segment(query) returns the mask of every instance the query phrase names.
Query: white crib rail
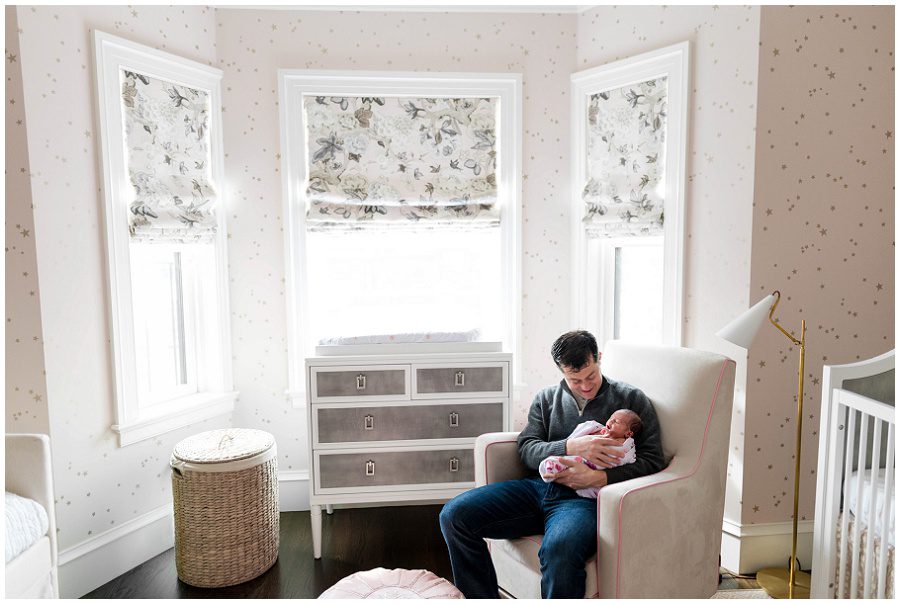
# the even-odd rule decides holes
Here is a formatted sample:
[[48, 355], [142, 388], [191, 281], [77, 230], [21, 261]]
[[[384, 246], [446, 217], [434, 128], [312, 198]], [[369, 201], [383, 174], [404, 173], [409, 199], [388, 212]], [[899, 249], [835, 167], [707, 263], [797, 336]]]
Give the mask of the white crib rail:
[[[887, 425], [887, 445], [884, 476], [881, 480], [886, 494], [892, 495], [894, 467], [894, 427], [895, 415], [893, 406], [841, 389], [834, 389], [831, 430], [827, 436], [831, 453], [826, 464], [826, 483], [824, 507], [825, 513], [817, 535], [832, 532], [840, 512], [840, 491], [837, 487], [843, 482], [843, 500], [846, 507], [854, 491], [857, 508], [852, 533], [849, 528], [850, 515], [848, 510], [841, 516], [840, 531], [840, 551], [836, 551], [833, 538], [818, 544], [821, 564], [814, 571], [815, 583], [819, 586], [811, 595], [815, 598], [840, 596], [845, 593], [848, 564], [850, 571], [849, 597], [855, 598], [858, 591], [860, 552], [864, 547], [866, 567], [864, 571], [863, 593], [866, 598], [872, 591], [872, 582], [876, 582], [876, 597], [884, 599], [886, 590], [888, 539], [892, 519], [893, 501], [891, 497], [882, 503], [881, 518], [877, 517], [877, 498], [883, 428]], [[875, 559], [875, 528], [878, 524], [882, 541], [877, 563]], [[868, 487], [868, 510], [862, 510], [866, 471], [869, 475]], [[830, 585], [837, 569], [837, 585], [822, 592], [822, 584]], [[866, 543], [861, 542], [862, 527], [868, 527]], [[874, 421], [873, 440], [869, 444], [869, 425]], [[852, 473], [855, 450], [857, 473]], [[867, 460], [871, 452], [871, 467], [866, 470]], [[858, 447], [856, 441], [857, 432], [859, 436]], [[852, 547], [846, 547], [849, 539]]]

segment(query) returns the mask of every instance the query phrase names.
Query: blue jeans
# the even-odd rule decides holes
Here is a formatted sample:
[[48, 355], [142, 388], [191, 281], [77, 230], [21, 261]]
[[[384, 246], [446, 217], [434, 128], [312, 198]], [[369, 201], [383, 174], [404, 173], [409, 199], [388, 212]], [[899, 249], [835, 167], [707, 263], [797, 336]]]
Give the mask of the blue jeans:
[[441, 529], [448, 547], [455, 584], [467, 598], [498, 598], [498, 588], [496, 574], [484, 538], [510, 539], [539, 534], [545, 535], [539, 552], [541, 574], [541, 593], [543, 598], [581, 598], [585, 596], [586, 562], [596, 551], [596, 500], [583, 498], [567, 487], [544, 482], [538, 477], [490, 484], [464, 492], [447, 503], [440, 513]]

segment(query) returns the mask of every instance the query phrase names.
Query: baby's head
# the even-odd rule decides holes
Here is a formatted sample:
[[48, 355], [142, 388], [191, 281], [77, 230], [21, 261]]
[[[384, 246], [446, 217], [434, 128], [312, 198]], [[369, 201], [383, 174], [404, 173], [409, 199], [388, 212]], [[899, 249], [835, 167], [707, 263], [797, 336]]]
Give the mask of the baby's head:
[[642, 423], [638, 414], [628, 409], [621, 409], [614, 412], [606, 423], [607, 435], [613, 438], [627, 438], [632, 437], [638, 434], [642, 427]]

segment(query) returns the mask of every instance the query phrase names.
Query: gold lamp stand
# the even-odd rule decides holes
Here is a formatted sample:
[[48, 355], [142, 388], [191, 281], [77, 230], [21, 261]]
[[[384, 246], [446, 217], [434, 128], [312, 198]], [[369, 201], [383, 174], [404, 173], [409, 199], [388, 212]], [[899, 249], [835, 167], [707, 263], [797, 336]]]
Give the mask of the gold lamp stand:
[[769, 322], [800, 348], [798, 397], [797, 402], [797, 416], [793, 513], [792, 542], [790, 568], [769, 568], [761, 570], [757, 573], [757, 582], [772, 598], [806, 599], [810, 598], [810, 574], [797, 569], [796, 554], [798, 530], [798, 510], [803, 409], [805, 345], [805, 335], [806, 329], [805, 320], [801, 320], [801, 336], [799, 341], [779, 325], [772, 317], [780, 299], [780, 292], [775, 291], [776, 299], [769, 313]]

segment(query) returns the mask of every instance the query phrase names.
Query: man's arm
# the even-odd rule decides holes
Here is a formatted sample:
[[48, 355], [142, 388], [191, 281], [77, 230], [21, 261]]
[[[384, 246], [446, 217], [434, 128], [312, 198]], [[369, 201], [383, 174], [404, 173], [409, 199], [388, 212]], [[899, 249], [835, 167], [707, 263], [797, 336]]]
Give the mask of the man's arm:
[[566, 440], [549, 441], [549, 410], [544, 407], [544, 392], [537, 392], [529, 411], [527, 424], [517, 438], [517, 445], [520, 456], [527, 467], [536, 471], [542, 460], [551, 455], [561, 456], [566, 455]]

